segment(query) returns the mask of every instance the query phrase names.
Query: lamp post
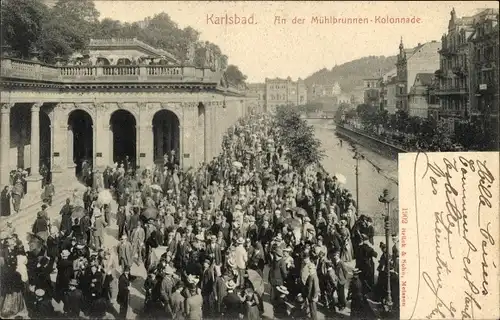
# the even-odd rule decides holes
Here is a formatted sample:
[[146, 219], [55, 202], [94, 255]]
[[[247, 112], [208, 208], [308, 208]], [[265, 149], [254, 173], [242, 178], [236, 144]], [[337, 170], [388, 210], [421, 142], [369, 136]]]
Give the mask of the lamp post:
[[392, 307], [391, 287], [390, 270], [390, 264], [389, 245], [390, 237], [389, 239], [390, 223], [390, 210], [391, 204], [395, 198], [391, 196], [388, 189], [384, 189], [382, 195], [378, 197], [379, 202], [384, 203], [386, 209], [386, 213], [384, 216], [384, 224], [386, 243], [386, 261], [387, 283], [387, 297], [385, 305], [386, 311], [390, 311]]
[[352, 158], [356, 160], [355, 168], [356, 184], [356, 212], [358, 216], [359, 214], [359, 184], [358, 180], [359, 172], [359, 160], [364, 159], [364, 156], [362, 155], [354, 148], [353, 150], [355, 154]]

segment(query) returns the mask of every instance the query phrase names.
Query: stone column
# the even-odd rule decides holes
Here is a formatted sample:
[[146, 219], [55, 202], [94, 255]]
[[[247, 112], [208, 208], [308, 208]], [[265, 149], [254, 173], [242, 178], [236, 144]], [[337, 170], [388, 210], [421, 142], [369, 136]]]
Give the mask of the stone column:
[[40, 200], [36, 197], [40, 195], [41, 183], [42, 177], [39, 172], [39, 157], [40, 139], [40, 135], [39, 114], [42, 103], [35, 103], [31, 109], [31, 128], [30, 151], [30, 176], [26, 179], [27, 183], [27, 188], [26, 192], [28, 196], [26, 199], [28, 201], [23, 201], [25, 205], [38, 200]]
[[163, 121], [159, 120], [154, 127], [154, 131], [153, 136], [153, 140], [156, 138], [154, 149], [153, 154], [154, 152], [153, 158], [156, 162], [159, 158], [163, 158], [163, 139], [164, 141], [163, 132]]
[[112, 125], [108, 125], [108, 132], [107, 136], [108, 142], [109, 163], [114, 165], [114, 144], [113, 129]]
[[67, 157], [68, 159], [67, 133], [68, 127], [67, 123], [68, 121], [67, 116], [63, 111], [65, 105], [59, 104], [53, 109], [52, 114], [51, 125], [52, 133], [51, 131], [52, 138], [51, 142], [52, 146], [51, 164], [52, 178], [53, 183], [56, 185], [56, 190], [60, 190], [60, 186], [66, 186], [68, 177], [73, 178], [74, 172], [69, 173], [67, 169], [68, 165]]
[[182, 104], [182, 123], [182, 139], [182, 146], [183, 168], [187, 168], [191, 167], [195, 168], [198, 164], [194, 162], [196, 161], [195, 157], [196, 147], [196, 139], [197, 111], [197, 104], [193, 102], [188, 102]]
[[204, 146], [204, 157], [203, 162], [208, 163], [209, 162], [212, 156], [211, 139], [212, 139], [211, 130], [211, 121], [212, 106], [208, 104], [204, 104], [204, 109], [203, 130], [204, 142], [203, 140]]
[[154, 159], [153, 126], [149, 124], [142, 123], [137, 129], [138, 131], [138, 164], [142, 170], [148, 166], [154, 167], [154, 163], [155, 159]]
[[74, 158], [74, 137], [73, 130], [71, 125], [68, 125], [67, 128], [67, 167], [69, 168], [73, 168], [75, 167]]
[[10, 184], [10, 108], [13, 107], [13, 104], [2, 104], [0, 107], [1, 116], [0, 119], [1, 123], [0, 144], [0, 187], [3, 189], [4, 186]]

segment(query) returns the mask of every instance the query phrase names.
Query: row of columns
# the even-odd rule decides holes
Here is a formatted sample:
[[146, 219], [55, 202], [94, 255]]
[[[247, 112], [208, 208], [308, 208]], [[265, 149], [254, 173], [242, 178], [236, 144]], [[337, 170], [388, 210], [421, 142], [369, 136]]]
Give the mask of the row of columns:
[[[31, 126], [30, 149], [30, 175], [27, 179], [27, 194], [33, 194], [33, 191], [38, 191], [41, 187], [41, 177], [39, 172], [40, 150], [40, 125], [39, 121], [40, 113], [40, 109], [43, 103], [34, 103], [31, 107]], [[14, 104], [1, 104], [1, 128], [0, 159], [1, 163], [0, 184], [2, 187], [10, 183], [10, 112]]]

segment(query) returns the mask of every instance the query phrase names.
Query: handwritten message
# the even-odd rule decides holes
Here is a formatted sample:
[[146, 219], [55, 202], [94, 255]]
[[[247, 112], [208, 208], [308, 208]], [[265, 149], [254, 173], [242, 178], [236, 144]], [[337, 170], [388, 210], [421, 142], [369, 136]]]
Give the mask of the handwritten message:
[[400, 257], [400, 270], [404, 270], [400, 275], [400, 319], [499, 319], [500, 315], [498, 302], [500, 301], [498, 276], [499, 240], [499, 154], [492, 152], [459, 152], [455, 153], [411, 153], [399, 155], [400, 237], [404, 239]]

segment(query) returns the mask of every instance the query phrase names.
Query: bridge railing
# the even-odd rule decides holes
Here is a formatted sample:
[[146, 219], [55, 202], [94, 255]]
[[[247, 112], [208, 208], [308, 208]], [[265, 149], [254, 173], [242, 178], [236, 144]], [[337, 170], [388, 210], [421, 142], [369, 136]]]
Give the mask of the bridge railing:
[[218, 84], [221, 78], [221, 73], [205, 68], [198, 68], [191, 66], [142, 65], [100, 66], [90, 66], [86, 65], [70, 66], [59, 66], [47, 65], [37, 61], [27, 61], [11, 58], [1, 57], [1, 77], [22, 80], [32, 80], [56, 82], [68, 83], [107, 82], [132, 82], [136, 81], [147, 82], [167, 82], [171, 81], [180, 82], [191, 82], [214, 83]]

